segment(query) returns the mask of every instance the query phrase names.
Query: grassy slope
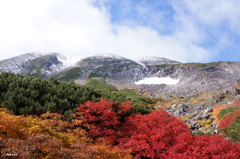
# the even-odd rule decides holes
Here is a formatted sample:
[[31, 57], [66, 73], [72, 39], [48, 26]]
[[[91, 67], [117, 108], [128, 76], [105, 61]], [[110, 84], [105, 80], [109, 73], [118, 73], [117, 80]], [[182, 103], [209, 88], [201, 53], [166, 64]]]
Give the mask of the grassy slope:
[[79, 68], [73, 68], [69, 70], [61, 73], [57, 75], [56, 75], [53, 77], [59, 80], [66, 81], [73, 81], [78, 78], [81, 71], [81, 69]]
[[115, 86], [107, 84], [104, 80], [105, 79], [91, 79], [93, 78], [89, 79], [86, 85], [86, 86], [96, 89], [101, 89], [111, 91], [117, 91], [117, 88]]

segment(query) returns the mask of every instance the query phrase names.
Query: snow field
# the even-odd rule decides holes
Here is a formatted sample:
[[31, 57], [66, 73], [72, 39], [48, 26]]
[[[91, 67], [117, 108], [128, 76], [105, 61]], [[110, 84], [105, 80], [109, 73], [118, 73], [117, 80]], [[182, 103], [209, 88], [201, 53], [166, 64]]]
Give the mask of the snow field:
[[180, 80], [181, 79], [174, 79], [170, 77], [148, 77], [150, 78], [145, 78], [141, 80], [135, 82], [136, 85], [145, 84], [150, 84], [148, 85], [153, 84], [160, 84], [173, 85], [177, 84]]

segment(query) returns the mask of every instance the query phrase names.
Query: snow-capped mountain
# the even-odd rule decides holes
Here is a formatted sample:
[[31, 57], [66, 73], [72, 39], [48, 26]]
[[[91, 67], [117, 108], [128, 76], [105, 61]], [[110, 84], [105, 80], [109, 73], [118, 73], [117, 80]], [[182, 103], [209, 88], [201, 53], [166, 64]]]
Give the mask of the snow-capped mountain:
[[[132, 60], [127, 58], [112, 54], [97, 54], [85, 57], [70, 57], [62, 55], [58, 53], [52, 53], [43, 55], [35, 53], [29, 53], [23, 55], [0, 61], [0, 72], [12, 72], [16, 74], [21, 74], [27, 76], [32, 76], [44, 78], [48, 78], [52, 77], [61, 80], [70, 81], [74, 81], [80, 84], [85, 83], [90, 78], [99, 78], [103, 79], [108, 83], [116, 86], [119, 88], [136, 88], [157, 94], [168, 94], [170, 95], [175, 94], [180, 95], [189, 94], [193, 94], [197, 92], [207, 92], [213, 90], [219, 90], [235, 84], [240, 78], [240, 62], [218, 62], [205, 64], [197, 63], [190, 63], [184, 64], [171, 60], [159, 57], [144, 57], [137, 61]], [[161, 82], [167, 79], [177, 81], [173, 84], [168, 85], [169, 81]], [[155, 81], [153, 83], [145, 81], [150, 79]]]
[[174, 62], [174, 61], [159, 57], [147, 57], [141, 58], [141, 60], [136, 61], [117, 55], [109, 53], [101, 53], [95, 54], [85, 57], [79, 57], [67, 56], [57, 53], [42, 54], [40, 53], [29, 53], [25, 54], [8, 59], [0, 61], [0, 71], [10, 72], [17, 73], [25, 75], [32, 75], [36, 73], [37, 72], [41, 74], [40, 72], [42, 69], [44, 76], [50, 75], [49, 74], [57, 72], [61, 72], [62, 70], [67, 69], [74, 67], [83, 67], [84, 63], [88, 65], [88, 66], [99, 65], [104, 65], [104, 63], [118, 63], [116, 62], [125, 63], [133, 63], [136, 65], [141, 65], [141, 67], [145, 67], [145, 64], [148, 65], [174, 64], [179, 62]]

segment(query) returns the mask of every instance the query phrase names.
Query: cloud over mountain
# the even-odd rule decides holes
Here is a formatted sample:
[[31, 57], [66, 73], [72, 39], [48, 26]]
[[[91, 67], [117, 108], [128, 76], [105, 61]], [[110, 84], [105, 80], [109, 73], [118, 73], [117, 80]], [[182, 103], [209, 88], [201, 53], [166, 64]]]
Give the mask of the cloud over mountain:
[[0, 2], [0, 19], [2, 20], [0, 28], [0, 40], [1, 44], [0, 49], [1, 59], [7, 58], [29, 52], [59, 52], [75, 56], [83, 56], [89, 54], [100, 52], [112, 52], [130, 58], [135, 58], [148, 55], [164, 57], [183, 62], [205, 62], [220, 58], [219, 53], [223, 58], [229, 56], [226, 50], [231, 48], [230, 51], [235, 53], [234, 56], [238, 56], [240, 52], [233, 52], [239, 49], [237, 42], [239, 38], [239, 24], [238, 20], [239, 14], [237, 9], [240, 5], [236, 0], [226, 1], [193, 1], [183, 0], [179, 1], [173, 0], [169, 2], [159, 1], [153, 1], [152, 5], [147, 0], [135, 1], [136, 0], [128, 1], [88, 0], [71, 1], [65, 0], [52, 0], [44, 1], [38, 0], [34, 1], [28, 0], [11, 0]]

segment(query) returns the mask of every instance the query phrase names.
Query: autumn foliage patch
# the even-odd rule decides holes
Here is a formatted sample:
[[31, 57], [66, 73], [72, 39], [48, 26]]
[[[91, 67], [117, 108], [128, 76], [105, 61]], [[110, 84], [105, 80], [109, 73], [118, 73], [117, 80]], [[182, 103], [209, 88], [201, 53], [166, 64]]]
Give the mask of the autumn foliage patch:
[[230, 109], [231, 111], [227, 110], [230, 108], [223, 109], [222, 111], [230, 111], [227, 113], [222, 118], [222, 119], [219, 124], [219, 130], [221, 131], [228, 136], [231, 137], [232, 140], [236, 142], [240, 142], [240, 107], [235, 107], [234, 109]]
[[125, 126], [125, 133], [123, 137], [120, 141], [119, 146], [126, 149], [132, 149], [134, 156], [139, 157], [162, 158], [164, 153], [169, 150], [175, 141], [176, 138], [179, 134], [188, 132], [189, 133], [190, 131], [185, 124], [178, 119], [170, 115], [161, 109], [160, 111], [156, 111], [150, 114], [144, 115], [139, 114], [130, 116], [127, 120]]
[[88, 133], [97, 141], [99, 138], [104, 139], [114, 146], [117, 146], [123, 149], [129, 149], [134, 157], [139, 158], [213, 158], [238, 158], [240, 155], [240, 143], [235, 143], [223, 136], [219, 135], [205, 136], [207, 135], [199, 136], [193, 136], [185, 124], [175, 117], [162, 110], [152, 112], [152, 113], [143, 115], [137, 114], [130, 115], [128, 112], [131, 106], [131, 103], [127, 103], [117, 104], [103, 99], [98, 103], [88, 102], [79, 106], [77, 115], [82, 116], [82, 125], [88, 125]]
[[240, 119], [240, 108], [237, 109], [236, 108], [234, 112], [229, 112], [231, 113], [226, 114], [220, 122], [219, 124], [219, 128], [222, 129], [228, 128], [232, 125], [230, 124]]
[[123, 150], [116, 146], [112, 146], [105, 143], [93, 143], [92, 139], [88, 137], [87, 132], [83, 129], [79, 127], [75, 127], [76, 122], [66, 122], [61, 120], [62, 116], [58, 114], [53, 113], [49, 113], [44, 114], [39, 118], [35, 116], [18, 116], [14, 115], [9, 111], [0, 107], [0, 158], [34, 158], [38, 159], [47, 158], [51, 159], [74, 158], [102, 158], [107, 159], [111, 158], [115, 159], [124, 158], [132, 158], [128, 151]]
[[213, 114], [215, 118], [216, 118], [219, 125], [219, 131], [225, 135], [226, 135], [231, 138], [234, 142], [240, 142], [240, 100], [236, 100], [236, 101], [230, 104], [222, 105], [215, 107], [214, 110]]
[[102, 98], [99, 102], [87, 102], [79, 106], [76, 113], [71, 121], [67, 122], [63, 120], [63, 115], [54, 113], [47, 112], [39, 117], [33, 116], [19, 116], [13, 115], [10, 111], [0, 108], [0, 158], [8, 158], [7, 154], [12, 154], [19, 158], [102, 158], [150, 158], [156, 159], [160, 158], [164, 159], [173, 158], [193, 159], [202, 158], [230, 159], [231, 158], [238, 159], [240, 155], [240, 144], [232, 142], [229, 138], [221, 135], [211, 135], [213, 136], [201, 135], [193, 136], [185, 124], [175, 117], [162, 110], [156, 111], [149, 114], [130, 114], [131, 102], [121, 103], [112, 102]]
[[240, 105], [240, 100], [238, 100], [234, 101], [234, 102], [230, 104], [220, 105], [216, 107], [214, 107], [213, 114], [214, 117], [219, 124], [220, 121], [219, 116], [221, 118], [219, 115], [221, 110], [228, 108], [235, 107]]
[[124, 121], [126, 117], [130, 114], [129, 113], [131, 107], [131, 103], [130, 102], [122, 103], [111, 102], [106, 100], [107, 99], [101, 99], [100, 101], [96, 103], [89, 101], [82, 105], [76, 109], [78, 111], [77, 115], [83, 117], [83, 128], [87, 129], [88, 130], [90, 135], [94, 138], [104, 137], [108, 142], [113, 144], [113, 143], [117, 142], [118, 138], [119, 138], [121, 133], [120, 131], [123, 126]]

